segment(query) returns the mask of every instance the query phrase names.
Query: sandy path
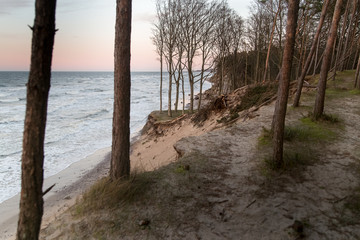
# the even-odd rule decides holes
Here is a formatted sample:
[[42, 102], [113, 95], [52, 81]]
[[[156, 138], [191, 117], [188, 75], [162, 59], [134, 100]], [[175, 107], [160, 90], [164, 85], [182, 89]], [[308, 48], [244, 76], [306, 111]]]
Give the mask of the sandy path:
[[[360, 154], [356, 155], [360, 146], [358, 140], [360, 136], [360, 129], [357, 125], [359, 115], [360, 97], [356, 96], [350, 99], [345, 98], [337, 99], [332, 109], [327, 109], [328, 113], [338, 113], [344, 120], [345, 129], [343, 135], [324, 149], [320, 162], [312, 166], [308, 166], [303, 174], [303, 178], [299, 179], [283, 174], [270, 181], [259, 175], [257, 165], [260, 159], [255, 159], [257, 137], [261, 134], [261, 126], [270, 127], [274, 105], [267, 106], [260, 109], [256, 118], [244, 122], [240, 121], [235, 125], [227, 129], [211, 132], [199, 137], [191, 137], [182, 139], [176, 144], [176, 148], [185, 155], [197, 152], [214, 161], [218, 168], [226, 169], [226, 174], [219, 174], [211, 177], [217, 179], [216, 184], [211, 184], [200, 197], [217, 195], [218, 197], [214, 204], [199, 211], [198, 216], [192, 221], [198, 221], [198, 228], [193, 228], [185, 223], [181, 228], [186, 233], [185, 238], [195, 235], [200, 239], [293, 239], [298, 237], [291, 227], [296, 219], [305, 224], [304, 234], [309, 239], [360, 239], [360, 220], [354, 214], [344, 209], [344, 200], [352, 196], [354, 189], [359, 186], [359, 176], [351, 169], [355, 164], [359, 164]], [[288, 117], [287, 121], [294, 121], [294, 117], [298, 119], [298, 114]], [[209, 196], [209, 202], [215, 202]]]

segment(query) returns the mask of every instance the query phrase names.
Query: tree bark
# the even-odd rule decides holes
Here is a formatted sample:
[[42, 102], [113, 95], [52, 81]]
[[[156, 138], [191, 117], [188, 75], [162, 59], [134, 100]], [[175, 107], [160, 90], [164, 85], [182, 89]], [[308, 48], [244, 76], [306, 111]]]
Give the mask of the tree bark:
[[274, 165], [278, 168], [282, 166], [283, 162], [283, 145], [284, 129], [286, 112], [289, 89], [289, 87], [294, 49], [295, 39], [297, 25], [299, 6], [299, 0], [289, 0], [288, 13], [287, 23], [286, 30], [286, 42], [284, 48], [283, 61], [281, 71], [281, 78], [279, 82], [278, 95], [275, 107], [273, 122], [273, 157]]
[[318, 44], [319, 37], [321, 33], [322, 25], [323, 25], [327, 10], [328, 7], [330, 2], [329, 0], [325, 0], [325, 2], [323, 6], [322, 11], [317, 29], [312, 45], [310, 52], [307, 58], [303, 69], [301, 75], [298, 79], [297, 84], [297, 91], [294, 99], [293, 106], [294, 107], [298, 107], [299, 105], [300, 98], [304, 80], [310, 66], [311, 60]]
[[34, 26], [31, 28], [33, 32], [32, 40], [31, 64], [27, 89], [27, 100], [23, 140], [22, 163], [20, 210], [17, 232], [17, 239], [38, 239], [43, 211], [43, 190], [42, 192], [43, 178], [44, 143], [47, 113], [48, 97], [50, 87], [52, 56], [54, 42], [55, 28], [55, 18], [56, 0], [37, 0], [35, 4], [35, 17]]
[[112, 144], [112, 148], [110, 172], [110, 176], [112, 180], [118, 180], [124, 178], [128, 178], [130, 174], [130, 160], [129, 156], [130, 142], [130, 95], [131, 83], [130, 66], [131, 28], [131, 24], [132, 0], [117, 0], [115, 34], [115, 52], [114, 91], [114, 106], [113, 121]]
[[337, 0], [332, 21], [329, 37], [327, 42], [324, 55], [320, 72], [320, 76], [317, 88], [318, 89], [316, 97], [315, 105], [313, 114], [315, 119], [317, 119], [323, 114], [325, 98], [325, 94], [327, 78], [332, 56], [332, 52], [336, 38], [338, 25], [341, 15], [341, 9], [343, 4], [343, 0]]

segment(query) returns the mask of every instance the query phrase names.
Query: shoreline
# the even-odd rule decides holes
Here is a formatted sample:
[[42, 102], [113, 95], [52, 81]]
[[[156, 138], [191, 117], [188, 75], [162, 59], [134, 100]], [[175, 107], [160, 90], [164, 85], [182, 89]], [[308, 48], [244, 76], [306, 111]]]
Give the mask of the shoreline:
[[[44, 179], [43, 190], [44, 191], [54, 184], [56, 185], [44, 196], [44, 213], [42, 219], [41, 229], [46, 228], [50, 222], [54, 220], [62, 213], [75, 204], [77, 199], [90, 187], [98, 180], [108, 175], [110, 167], [110, 162], [111, 146], [97, 150], [93, 153], [75, 162], [56, 174]], [[160, 157], [158, 151], [164, 147], [157, 146], [156, 141], [152, 141], [145, 144], [142, 141], [144, 136], [142, 132], [144, 125], [133, 133], [130, 137], [131, 150], [130, 148], [131, 171], [151, 171], [163, 165], [176, 160], [176, 153], [174, 149], [168, 153], [162, 152], [164, 156]], [[14, 196], [0, 203], [0, 240], [15, 239], [19, 210], [20, 192]], [[178, 140], [176, 137], [170, 139], [169, 147], [171, 146]], [[188, 105], [190, 101], [188, 96], [185, 101]], [[132, 151], [136, 148], [136, 154]], [[147, 159], [147, 155], [152, 157]], [[194, 99], [194, 105], [197, 105]], [[198, 91], [195, 95], [199, 95]]]
[[[72, 164], [60, 172], [44, 180], [43, 189], [45, 190], [49, 187], [55, 184], [54, 188], [44, 196], [44, 211], [41, 228], [45, 227], [60, 214], [73, 205], [78, 197], [99, 179], [107, 175], [110, 167], [110, 157], [111, 147], [107, 147], [99, 150], [88, 156]], [[18, 194], [13, 197], [4, 201], [0, 205], [0, 240], [9, 239], [15, 239], [18, 218], [20, 194]]]

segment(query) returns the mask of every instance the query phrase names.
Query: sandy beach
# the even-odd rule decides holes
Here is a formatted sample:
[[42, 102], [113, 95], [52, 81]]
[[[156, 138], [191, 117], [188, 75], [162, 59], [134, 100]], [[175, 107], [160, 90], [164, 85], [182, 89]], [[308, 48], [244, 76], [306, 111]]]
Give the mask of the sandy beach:
[[[45, 179], [43, 189], [45, 190], [54, 184], [55, 184], [54, 188], [44, 196], [44, 212], [42, 224], [42, 228], [46, 227], [47, 225], [59, 215], [75, 203], [76, 199], [90, 186], [97, 180], [107, 175], [109, 170], [110, 152], [112, 148], [104, 148], [73, 164], [57, 174]], [[0, 239], [15, 239], [19, 208], [19, 202], [20, 194], [17, 195], [7, 200], [0, 204]]]

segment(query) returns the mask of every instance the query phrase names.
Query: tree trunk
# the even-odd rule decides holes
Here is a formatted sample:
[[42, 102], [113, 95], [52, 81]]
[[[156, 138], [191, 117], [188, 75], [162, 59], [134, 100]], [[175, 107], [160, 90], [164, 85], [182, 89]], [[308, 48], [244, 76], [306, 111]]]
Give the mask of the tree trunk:
[[346, 34], [348, 16], [349, 12], [350, 0], [347, 0], [347, 2], [343, 20], [341, 34], [339, 38], [339, 41], [335, 58], [334, 72], [333, 76], [333, 80], [335, 80], [337, 70], [340, 70], [340, 66], [341, 62], [340, 61], [340, 57], [342, 56], [342, 52], [346, 49], [343, 49], [343, 44], [345, 37], [345, 32]]
[[110, 176], [112, 180], [118, 180], [124, 178], [128, 178], [130, 174], [130, 159], [129, 155], [130, 143], [130, 93], [131, 86], [130, 63], [131, 31], [132, 0], [117, 0], [115, 33], [115, 60], [114, 83], [114, 106], [113, 121], [112, 144], [111, 162], [110, 171]]
[[33, 27], [31, 61], [29, 77], [27, 88], [27, 100], [24, 131], [23, 136], [22, 166], [21, 185], [20, 210], [17, 232], [17, 239], [25, 239], [27, 240], [38, 239], [43, 211], [43, 190], [42, 192], [43, 178], [44, 143], [47, 113], [48, 97], [50, 86], [52, 55], [54, 42], [55, 28], [55, 18], [56, 0], [37, 0], [36, 3], [35, 19]]
[[161, 51], [160, 58], [160, 113], [162, 113], [162, 92], [163, 76], [163, 55]]
[[337, 33], [338, 24], [341, 16], [341, 9], [343, 4], [343, 0], [337, 0], [334, 12], [334, 16], [333, 16], [331, 28], [328, 40], [326, 46], [323, 60], [320, 72], [320, 76], [317, 88], [317, 92], [314, 110], [314, 118], [317, 119], [323, 114], [325, 97], [326, 84], [327, 80], [328, 73], [330, 66], [332, 52]]
[[182, 104], [182, 114], [186, 113], [185, 112], [185, 90], [184, 85], [185, 84], [184, 81], [183, 71], [181, 75], [182, 87], [182, 101], [183, 99]]
[[[352, 39], [355, 34], [356, 27], [351, 28], [354, 24], [356, 18], [356, 14], [357, 4], [358, 0], [354, 0], [353, 3], [351, 15], [351, 18], [348, 29], [348, 33], [345, 41], [344, 48], [341, 54], [340, 66], [339, 70], [342, 71], [344, 71], [346, 67], [346, 63], [345, 65], [346, 60], [346, 56], [349, 51], [349, 45], [350, 39]], [[348, 4], [349, 8], [351, 6], [349, 5], [351, 0], [348, 0]]]
[[171, 98], [172, 92], [172, 74], [173, 76], [172, 71], [172, 56], [168, 57], [170, 58], [169, 63], [169, 81], [168, 85], [169, 83], [168, 92], [168, 116], [171, 117], [172, 117], [172, 108], [171, 104], [172, 104]]
[[278, 168], [282, 166], [283, 162], [283, 144], [284, 130], [285, 120], [290, 79], [293, 56], [298, 15], [299, 7], [299, 0], [289, 0], [288, 13], [287, 23], [286, 30], [286, 42], [284, 48], [283, 60], [282, 64], [281, 73], [281, 78], [279, 84], [277, 101], [276, 102], [273, 121], [273, 157], [274, 165]]
[[264, 72], [263, 81], [264, 82], [266, 81], [266, 77], [268, 70], [269, 60], [271, 47], [274, 35], [275, 28], [277, 19], [277, 17], [281, 8], [280, 9], [281, 1], [282, 0], [279, 0], [279, 4], [278, 9], [275, 15], [272, 28], [270, 39], [268, 47], [267, 55], [265, 64], [265, 68]]
[[360, 90], [360, 57], [359, 55], [357, 67], [356, 69], [355, 80], [355, 87]]
[[315, 58], [314, 61], [314, 63], [313, 76], [315, 76], [317, 68], [318, 62], [318, 57], [320, 42], [320, 35], [317, 43]]
[[325, 2], [323, 6], [321, 15], [316, 33], [314, 37], [314, 38], [310, 52], [307, 58], [303, 69], [301, 75], [298, 79], [297, 84], [297, 91], [294, 99], [293, 106], [294, 107], [298, 107], [304, 80], [307, 73], [307, 71], [310, 66], [311, 60], [318, 44], [319, 37], [321, 33], [322, 26], [326, 15], [327, 9], [329, 5], [330, 0], [325, 0]]
[[245, 77], [244, 82], [245, 80], [245, 86], [248, 85], [247, 69], [248, 67], [248, 53], [246, 49], [245, 51]]
[[[177, 75], [178, 74], [175, 80], [176, 88], [175, 106], [175, 111], [177, 114], [178, 110], [179, 97], [180, 83], [180, 79], [181, 73], [180, 66], [177, 71], [178, 71]], [[175, 79], [175, 76], [174, 77]]]

